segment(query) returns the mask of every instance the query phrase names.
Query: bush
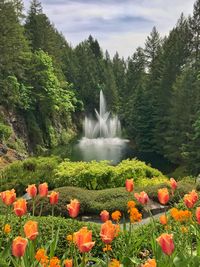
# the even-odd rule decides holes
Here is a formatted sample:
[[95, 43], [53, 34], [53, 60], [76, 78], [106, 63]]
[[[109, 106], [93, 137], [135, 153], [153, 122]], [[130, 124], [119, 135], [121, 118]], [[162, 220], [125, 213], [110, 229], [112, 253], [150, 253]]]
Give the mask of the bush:
[[2, 175], [2, 182], [0, 187], [0, 191], [7, 189], [15, 188], [18, 194], [24, 194], [27, 184], [37, 184], [44, 181], [48, 182], [50, 189], [65, 186], [76, 186], [92, 190], [93, 189], [97, 190], [100, 189], [120, 187], [124, 186], [126, 178], [134, 178], [135, 183], [138, 185], [150, 185], [164, 182], [167, 180], [165, 176], [163, 176], [161, 172], [148, 166], [143, 162], [136, 160], [125, 160], [116, 166], [111, 166], [107, 161], [95, 162], [97, 161], [87, 162], [72, 162], [68, 160], [61, 162], [60, 157], [46, 157], [30, 158], [23, 161], [18, 161], [11, 164], [1, 171], [0, 175]]
[[116, 166], [111, 166], [107, 161], [95, 162], [97, 161], [87, 162], [75, 162], [65, 161], [61, 163], [55, 171], [55, 187], [64, 186], [77, 186], [89, 189], [100, 189], [118, 187], [124, 186], [125, 180], [128, 178], [133, 178], [136, 183], [140, 184], [140, 179], [144, 178], [148, 178], [159, 177], [162, 181], [166, 180], [161, 172], [147, 165], [143, 162], [133, 159], [135, 160], [125, 160], [120, 163]]
[[33, 183], [37, 184], [41, 182], [47, 181], [49, 185], [50, 189], [53, 189], [54, 183], [53, 184], [54, 175], [54, 171], [57, 166], [61, 160], [59, 157], [40, 157], [36, 158], [29, 158], [23, 161], [16, 161], [8, 166], [2, 170], [0, 174], [2, 178], [1, 179], [0, 192], [9, 189], [15, 188], [15, 189], [19, 196], [25, 193], [25, 189], [28, 184], [33, 184]]
[[10, 126], [3, 124], [5, 123], [0, 122], [0, 140], [1, 142], [7, 140], [10, 136], [12, 134], [12, 130]]

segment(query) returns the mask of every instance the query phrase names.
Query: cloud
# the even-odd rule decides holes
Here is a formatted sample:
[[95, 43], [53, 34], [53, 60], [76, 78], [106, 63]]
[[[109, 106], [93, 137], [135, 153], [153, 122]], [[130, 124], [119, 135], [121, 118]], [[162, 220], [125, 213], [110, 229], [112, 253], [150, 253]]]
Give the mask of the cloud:
[[[60, 31], [64, 34], [68, 42], [74, 46], [88, 37], [90, 34], [97, 39], [104, 50], [108, 50], [111, 55], [113, 55], [117, 49], [120, 55], [126, 57], [134, 52], [134, 49], [139, 45], [143, 45], [146, 38], [154, 25], [156, 26], [161, 35], [166, 35], [169, 31], [176, 23], [182, 11], [187, 15], [192, 12], [194, 0], [121, 0], [41, 0], [44, 11], [57, 28]], [[25, 0], [26, 10], [28, 7], [28, 0]]]

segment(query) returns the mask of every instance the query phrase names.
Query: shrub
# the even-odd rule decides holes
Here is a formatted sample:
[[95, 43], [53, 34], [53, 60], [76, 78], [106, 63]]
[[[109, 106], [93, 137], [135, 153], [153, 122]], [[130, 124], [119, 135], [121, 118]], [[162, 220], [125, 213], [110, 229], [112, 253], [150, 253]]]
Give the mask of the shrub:
[[0, 122], [0, 140], [1, 142], [8, 139], [10, 136], [12, 132], [12, 130], [10, 126], [3, 124], [5, 123]]
[[93, 189], [97, 190], [100, 189], [120, 187], [124, 186], [126, 179], [132, 177], [137, 185], [150, 185], [164, 182], [167, 180], [165, 176], [163, 176], [161, 172], [148, 166], [143, 162], [136, 160], [125, 160], [116, 166], [110, 166], [108, 161], [95, 162], [97, 161], [87, 162], [72, 162], [68, 160], [61, 162], [61, 158], [53, 156], [55, 157], [46, 157], [30, 158], [23, 161], [18, 161], [11, 164], [1, 171], [2, 181], [0, 188], [0, 191], [11, 188], [15, 188], [18, 194], [23, 194], [27, 185], [34, 183], [36, 184], [44, 181], [48, 182], [50, 189], [65, 186], [76, 186], [92, 190]]
[[120, 163], [116, 166], [109, 165], [109, 162], [105, 161], [98, 162], [94, 161], [90, 162], [75, 162], [65, 161], [60, 164], [55, 171], [55, 186], [76, 186], [83, 187], [89, 189], [100, 189], [118, 187], [123, 186], [127, 178], [134, 178], [134, 181], [139, 184], [141, 178], [148, 178], [159, 177], [162, 179], [166, 180], [161, 172], [147, 165], [143, 162], [133, 159], [135, 160], [125, 160]]
[[60, 159], [59, 157], [40, 157], [36, 158], [29, 158], [23, 161], [17, 161], [11, 164], [2, 170], [0, 174], [2, 178], [1, 179], [0, 191], [2, 191], [8, 189], [15, 188], [16, 192], [20, 195], [22, 195], [25, 191], [26, 186], [27, 188], [27, 184], [33, 184], [33, 183], [37, 184], [41, 182], [48, 181], [49, 187], [53, 188], [54, 171], [57, 166], [61, 160]]

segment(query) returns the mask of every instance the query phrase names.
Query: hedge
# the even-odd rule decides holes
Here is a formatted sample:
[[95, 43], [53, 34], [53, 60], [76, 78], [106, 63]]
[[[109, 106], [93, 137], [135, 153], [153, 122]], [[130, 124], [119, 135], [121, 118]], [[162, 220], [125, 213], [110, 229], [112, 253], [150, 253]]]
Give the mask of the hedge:
[[[45, 181], [48, 182], [50, 190], [51, 189], [64, 186], [75, 186], [90, 189], [98, 190], [107, 188], [120, 187], [124, 186], [125, 180], [132, 177], [137, 185], [143, 185], [159, 183], [166, 181], [166, 177], [159, 171], [147, 165], [143, 162], [136, 160], [124, 160], [116, 166], [109, 165], [108, 161], [95, 162], [97, 161], [87, 162], [71, 162], [68, 160], [63, 161], [58, 157], [53, 156], [51, 157], [47, 157], [29, 158], [23, 161], [17, 161], [4, 168], [0, 173], [1, 180], [0, 181], [0, 191], [3, 191], [7, 189], [15, 188], [18, 194], [23, 194], [28, 184], [38, 184]], [[151, 180], [153, 178], [157, 178], [155, 179]]]

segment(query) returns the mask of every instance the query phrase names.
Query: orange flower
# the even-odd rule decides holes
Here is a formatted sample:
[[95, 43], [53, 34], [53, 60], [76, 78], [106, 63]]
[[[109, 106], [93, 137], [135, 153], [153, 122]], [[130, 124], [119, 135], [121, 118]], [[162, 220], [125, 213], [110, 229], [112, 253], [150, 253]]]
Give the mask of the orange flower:
[[110, 216], [108, 211], [104, 210], [102, 212], [101, 210], [100, 217], [102, 222], [107, 222], [105, 221], [109, 220], [109, 216]]
[[170, 184], [172, 191], [175, 191], [177, 187], [177, 183], [175, 179], [174, 178], [170, 178]]
[[118, 234], [118, 230], [117, 225], [115, 225], [109, 220], [107, 221], [103, 224], [101, 225], [101, 229], [100, 234], [102, 241], [106, 244], [110, 244], [117, 235]]
[[38, 186], [38, 189], [40, 197], [46, 197], [48, 194], [48, 185], [46, 182], [41, 184]]
[[192, 190], [190, 193], [185, 195], [184, 198], [184, 202], [188, 209], [189, 208], [193, 208], [193, 207], [196, 203], [198, 200], [198, 195], [195, 190]]
[[158, 198], [160, 203], [164, 205], [169, 201], [169, 193], [167, 188], [161, 188], [163, 189], [159, 189], [158, 192]]
[[16, 257], [23, 257], [25, 252], [26, 248], [28, 242], [27, 239], [23, 238], [19, 236], [15, 238], [12, 243], [12, 254]]
[[120, 267], [120, 262], [118, 260], [114, 259], [111, 259], [113, 260], [109, 263], [109, 267]]
[[142, 191], [142, 192], [139, 193], [141, 194], [135, 193], [134, 195], [135, 197], [138, 201], [139, 202], [143, 205], [147, 204], [149, 200], [149, 198], [146, 192]]
[[50, 199], [50, 204], [52, 205], [56, 205], [58, 203], [59, 193], [54, 191], [52, 191], [49, 197]]
[[42, 266], [46, 267], [48, 263], [49, 262], [48, 257], [46, 254], [46, 253], [45, 249], [41, 249], [43, 248], [39, 249], [36, 253], [35, 258], [38, 262], [40, 262]]
[[133, 179], [127, 179], [125, 183], [126, 190], [129, 192], [132, 192], [134, 189], [134, 184]]
[[3, 202], [5, 204], [8, 206], [12, 205], [13, 203], [16, 199], [16, 194], [14, 189], [10, 190], [8, 190], [1, 193], [1, 195], [0, 195]]
[[184, 226], [183, 226], [180, 228], [182, 233], [184, 233], [184, 234], [188, 232], [188, 228]]
[[60, 267], [60, 260], [56, 257], [54, 257], [50, 259], [49, 266], [47, 267]]
[[112, 213], [111, 216], [113, 220], [118, 222], [120, 220], [121, 216], [121, 212], [120, 211], [116, 211]]
[[136, 204], [135, 203], [134, 201], [128, 201], [127, 203], [127, 207], [128, 209], [133, 208], [134, 208]]
[[71, 200], [70, 204], [67, 205], [67, 209], [69, 213], [70, 217], [74, 218], [78, 216], [80, 209], [80, 202], [76, 199], [72, 200]]
[[27, 187], [26, 191], [31, 198], [32, 198], [36, 197], [37, 193], [37, 189], [35, 185], [36, 184], [31, 184], [33, 185], [28, 185], [28, 189]]
[[19, 199], [13, 203], [14, 209], [15, 214], [20, 217], [24, 215], [27, 211], [27, 204], [26, 200], [21, 198], [22, 199]]
[[142, 216], [141, 212], [140, 214], [137, 208], [132, 208], [128, 211], [130, 214], [130, 219], [131, 223], [137, 222], [141, 221], [142, 217]]
[[196, 218], [199, 225], [200, 223], [200, 207], [197, 207], [196, 210]]
[[157, 265], [155, 259], [149, 259], [140, 267], [156, 267]]
[[64, 261], [65, 267], [72, 267], [73, 265], [73, 260], [71, 259], [67, 259]]
[[78, 232], [74, 233], [75, 241], [75, 242], [78, 247], [79, 251], [83, 253], [88, 252], [91, 250], [95, 243], [96, 242], [92, 242], [92, 231], [88, 231], [87, 227], [82, 227]]
[[4, 229], [5, 230], [3, 230], [5, 234], [9, 234], [11, 231], [11, 226], [9, 224], [5, 224]]
[[24, 226], [24, 232], [27, 238], [31, 240], [34, 240], [38, 235], [38, 223], [34, 221], [30, 221], [32, 220], [28, 221], [27, 221]]
[[161, 215], [159, 219], [159, 220], [162, 225], [166, 225], [168, 221], [167, 216], [165, 215]]
[[191, 219], [192, 217], [192, 213], [190, 211], [186, 210], [179, 210], [176, 208], [172, 208], [170, 211], [170, 213], [172, 217], [175, 221], [184, 222], [185, 222]]
[[66, 239], [68, 242], [72, 242], [73, 240], [73, 235], [68, 235], [67, 234]]
[[111, 245], [107, 244], [103, 249], [103, 252], [110, 251], [112, 251], [112, 249]]
[[160, 235], [156, 240], [159, 244], [160, 245], [162, 250], [165, 254], [170, 255], [173, 253], [174, 249], [173, 234], [170, 234], [164, 233]]

